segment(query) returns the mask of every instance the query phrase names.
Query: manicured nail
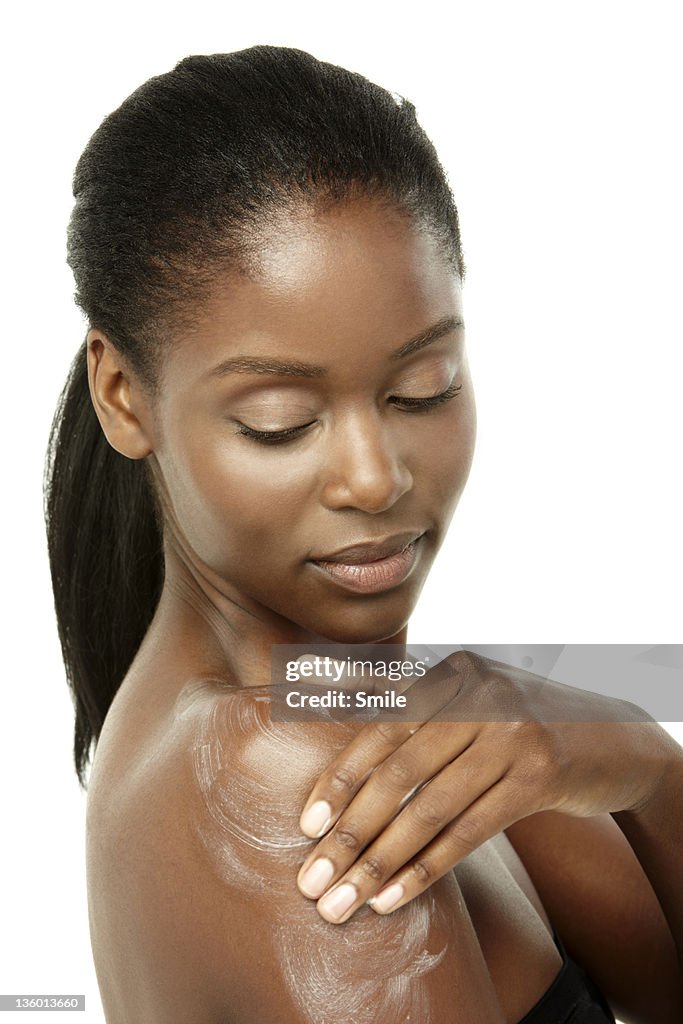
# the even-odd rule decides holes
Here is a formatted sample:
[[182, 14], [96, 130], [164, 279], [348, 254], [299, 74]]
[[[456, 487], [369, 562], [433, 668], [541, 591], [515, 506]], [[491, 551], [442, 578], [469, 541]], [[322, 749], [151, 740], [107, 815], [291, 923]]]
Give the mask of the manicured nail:
[[400, 900], [404, 894], [404, 888], [402, 884], [398, 883], [394, 883], [367, 901], [373, 910], [385, 913], [391, 910]]
[[332, 917], [336, 919], [340, 919], [356, 900], [358, 895], [355, 885], [351, 883], [344, 883], [337, 888], [323, 899], [318, 907], [323, 910]]
[[326, 801], [317, 801], [301, 816], [300, 823], [301, 830], [312, 838], [317, 838], [323, 834], [327, 829], [331, 820], [332, 812], [331, 805]]
[[318, 858], [313, 863], [305, 872], [299, 883], [300, 888], [311, 898], [318, 898], [324, 891], [331, 880], [334, 873], [334, 867], [331, 861], [327, 858]]

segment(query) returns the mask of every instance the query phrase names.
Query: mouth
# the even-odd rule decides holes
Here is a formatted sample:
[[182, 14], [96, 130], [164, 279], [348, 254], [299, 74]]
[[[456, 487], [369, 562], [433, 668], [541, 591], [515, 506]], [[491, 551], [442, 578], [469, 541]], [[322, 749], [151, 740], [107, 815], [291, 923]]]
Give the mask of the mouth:
[[375, 593], [385, 591], [401, 584], [410, 574], [417, 560], [419, 546], [424, 533], [412, 531], [399, 534], [380, 542], [361, 543], [320, 558], [308, 559], [311, 563], [344, 588], [359, 593]]

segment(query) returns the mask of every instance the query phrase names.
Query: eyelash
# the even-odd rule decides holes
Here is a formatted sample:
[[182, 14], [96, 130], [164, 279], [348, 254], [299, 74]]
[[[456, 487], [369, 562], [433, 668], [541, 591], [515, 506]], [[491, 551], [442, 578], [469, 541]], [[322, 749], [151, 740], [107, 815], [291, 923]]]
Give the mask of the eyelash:
[[[454, 398], [462, 388], [462, 384], [451, 384], [443, 393], [427, 398], [401, 398], [394, 396], [396, 404], [405, 411], [416, 412], [423, 412], [434, 408]], [[300, 435], [302, 431], [312, 424], [305, 424], [300, 426], [279, 431], [258, 431], [241, 423], [237, 433], [262, 444], [270, 444], [285, 443]]]

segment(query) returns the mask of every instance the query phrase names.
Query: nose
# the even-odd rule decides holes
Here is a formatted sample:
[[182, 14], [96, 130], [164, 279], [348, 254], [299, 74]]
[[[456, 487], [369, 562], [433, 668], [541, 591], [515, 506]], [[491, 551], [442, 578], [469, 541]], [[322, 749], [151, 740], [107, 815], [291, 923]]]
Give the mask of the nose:
[[397, 447], [397, 439], [379, 416], [351, 416], [345, 425], [337, 425], [327, 453], [322, 500], [326, 507], [333, 509], [351, 507], [372, 513], [385, 511], [395, 504], [402, 495], [413, 487], [413, 478]]

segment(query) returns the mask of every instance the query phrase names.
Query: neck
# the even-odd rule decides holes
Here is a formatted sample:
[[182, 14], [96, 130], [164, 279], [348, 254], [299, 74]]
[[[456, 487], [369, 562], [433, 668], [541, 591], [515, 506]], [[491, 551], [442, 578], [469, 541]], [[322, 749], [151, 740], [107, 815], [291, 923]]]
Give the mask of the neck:
[[[308, 630], [241, 593], [228, 582], [219, 578], [206, 566], [188, 557], [165, 538], [165, 577], [162, 595], [138, 656], [142, 660], [161, 660], [179, 680], [200, 677], [224, 680], [239, 687], [255, 687], [271, 684], [274, 644], [302, 645], [301, 653], [313, 645], [333, 643], [330, 639]], [[377, 657], [381, 658], [381, 646], [389, 644], [398, 645], [405, 653], [407, 625], [394, 635], [363, 646], [369, 650], [378, 647]]]

